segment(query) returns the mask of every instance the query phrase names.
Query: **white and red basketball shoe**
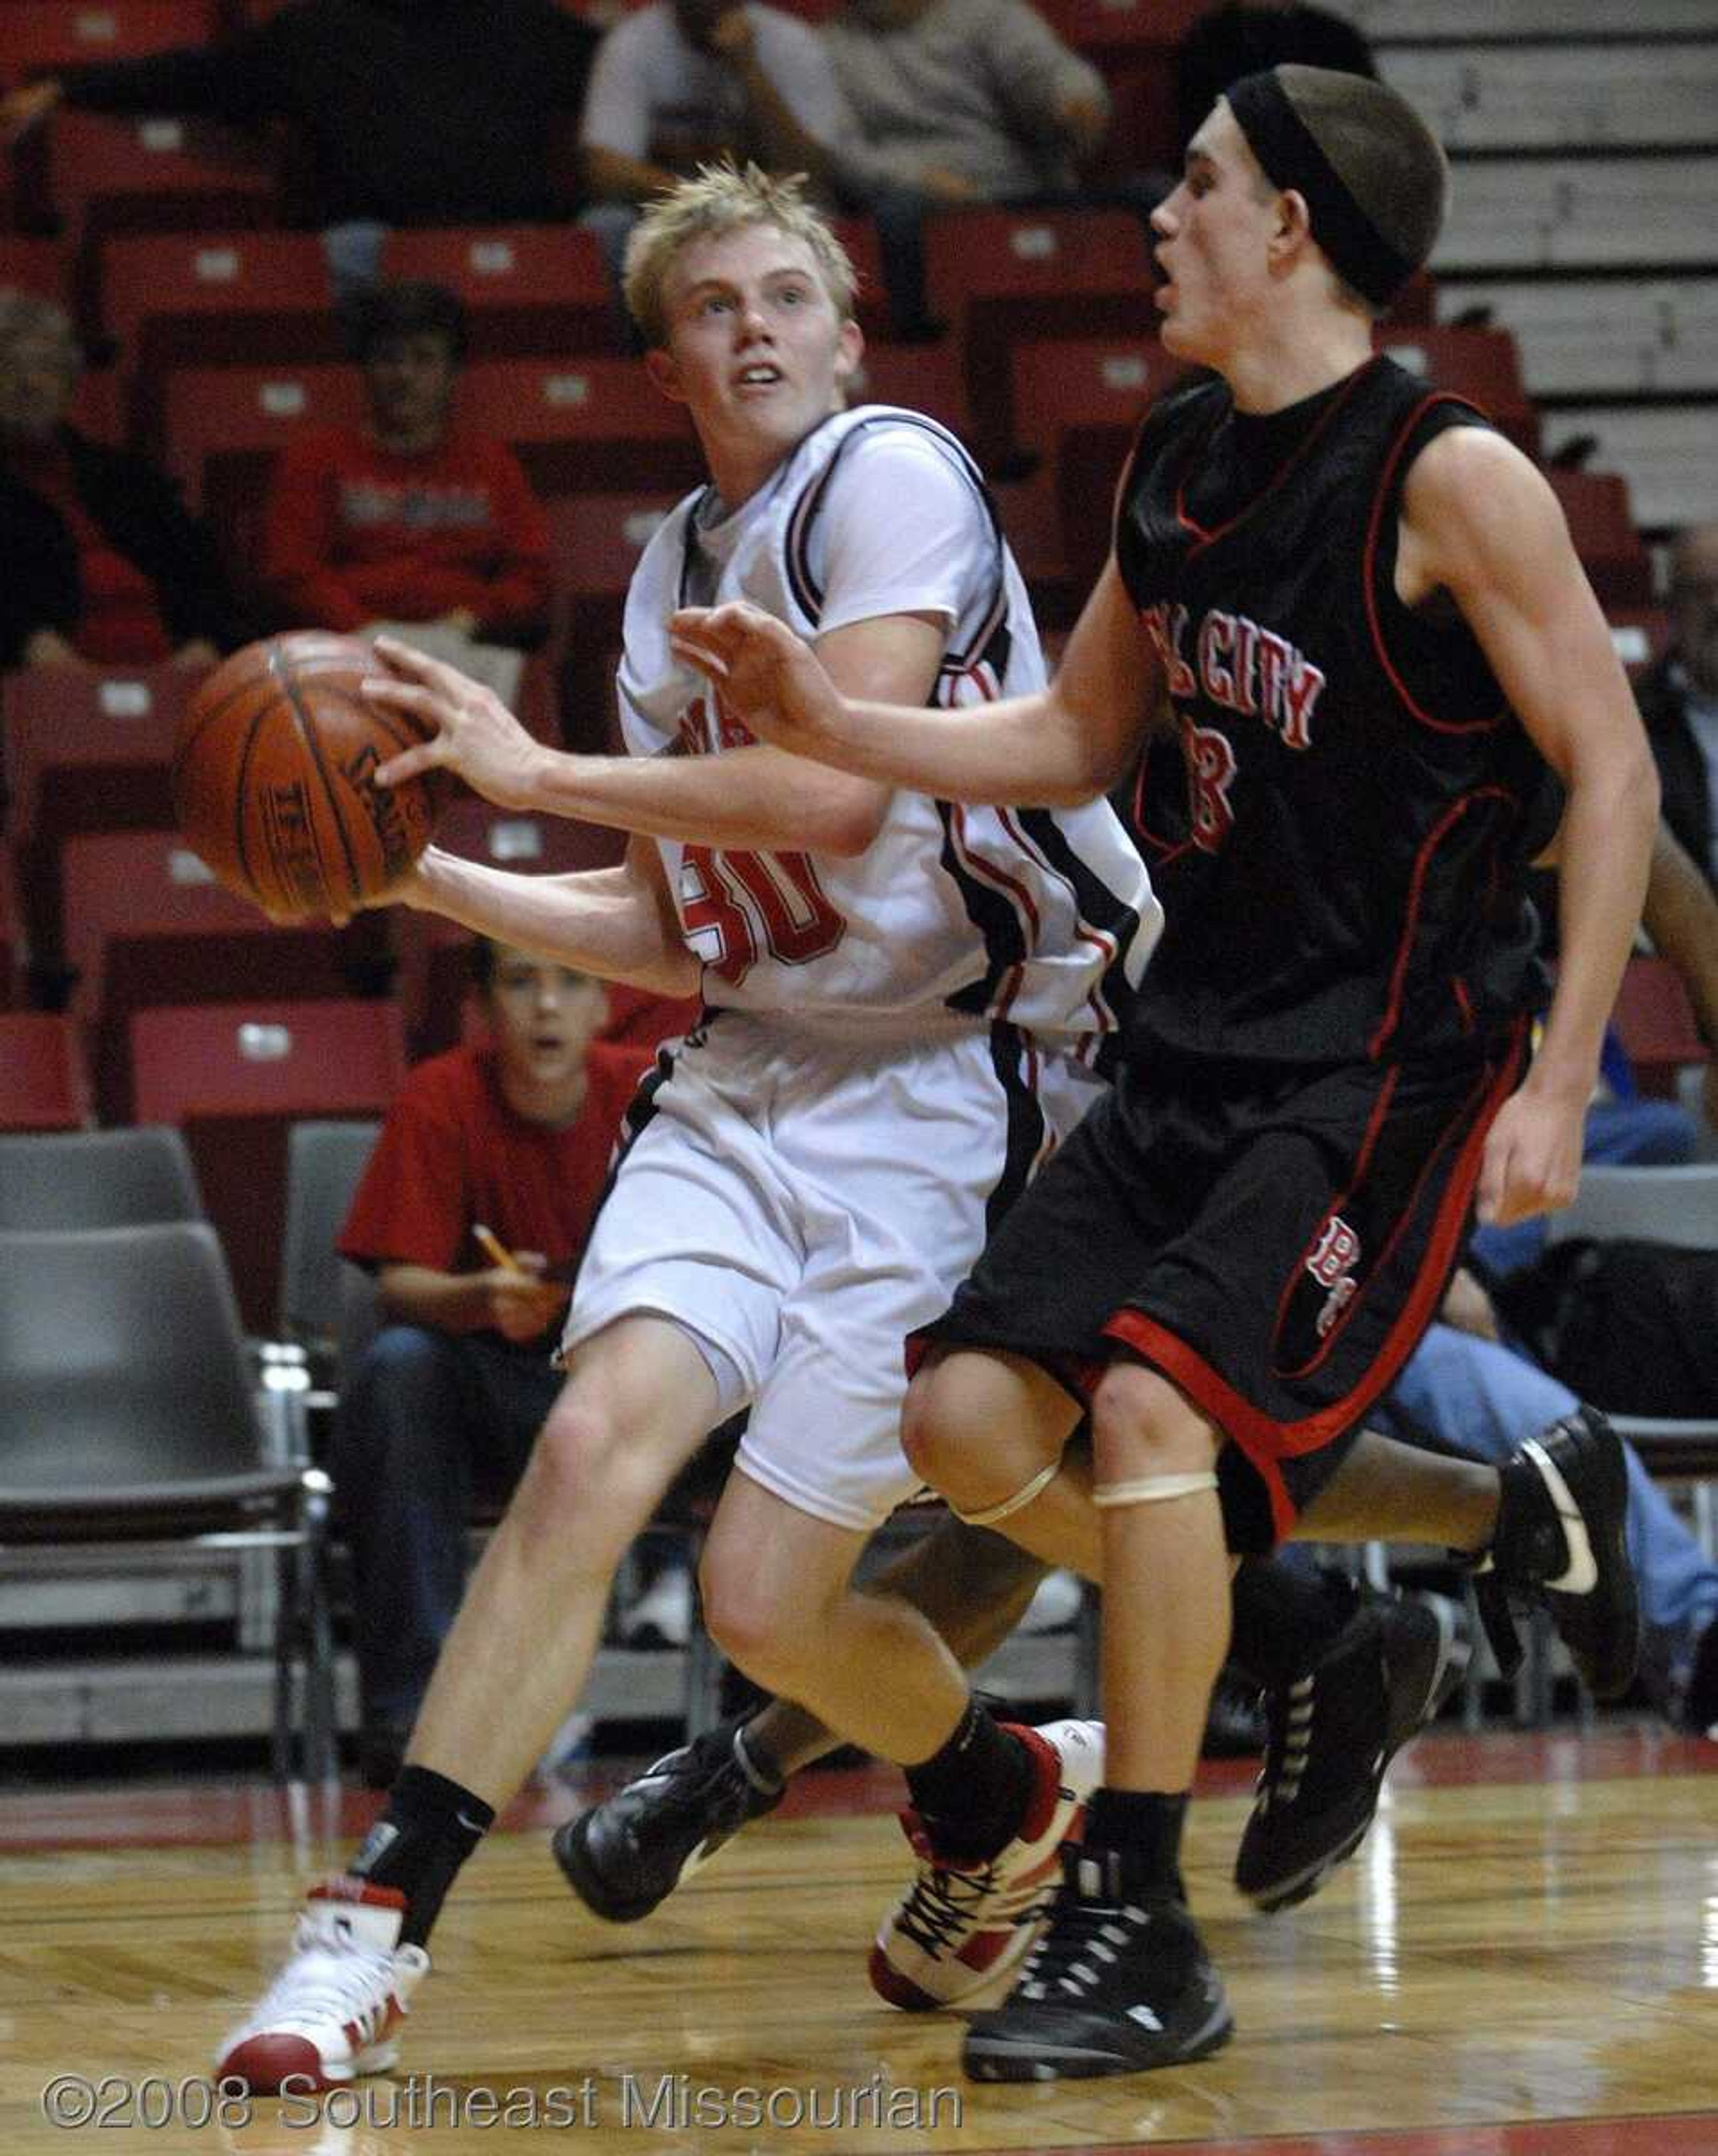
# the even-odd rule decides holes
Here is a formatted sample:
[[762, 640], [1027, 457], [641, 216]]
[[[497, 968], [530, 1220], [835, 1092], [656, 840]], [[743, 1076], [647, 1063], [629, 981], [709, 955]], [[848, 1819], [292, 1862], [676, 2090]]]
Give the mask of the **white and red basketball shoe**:
[[248, 2019], [224, 2040], [215, 2076], [243, 2080], [255, 2094], [277, 2094], [291, 2077], [295, 2093], [321, 2090], [392, 2067], [399, 2055], [398, 2031], [407, 2014], [411, 1995], [431, 1965], [423, 1947], [398, 1943], [406, 1902], [402, 1893], [342, 1876], [313, 1889], [298, 1922], [290, 1956]]
[[904, 2010], [972, 2010], [1000, 1999], [1042, 1930], [1062, 1876], [1057, 1852], [1083, 1831], [1086, 1801], [1103, 1779], [1103, 1726], [1096, 1721], [1066, 1720], [1036, 1728], [1005, 1725], [1027, 1749], [1033, 1776], [1026, 1812], [1016, 1837], [992, 1858], [979, 1860], [937, 1851], [918, 1814], [902, 1813], [902, 1825], [921, 1861], [914, 1882], [881, 1928], [869, 1959], [870, 1981], [884, 2001]]

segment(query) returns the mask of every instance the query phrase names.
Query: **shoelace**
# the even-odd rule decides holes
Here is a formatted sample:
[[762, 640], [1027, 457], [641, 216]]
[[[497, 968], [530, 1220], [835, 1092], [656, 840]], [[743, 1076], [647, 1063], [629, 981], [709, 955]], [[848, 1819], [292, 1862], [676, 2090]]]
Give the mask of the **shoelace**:
[[[965, 1871], [939, 1864], [931, 1857], [928, 1868], [917, 1880], [897, 1918], [896, 1929], [909, 1941], [933, 1956], [970, 1930], [976, 1909], [995, 1889], [998, 1876], [994, 1863], [985, 1862], [979, 1869]], [[1027, 1921], [1032, 1912], [1025, 1911], [1007, 1918], [1011, 1924]]]
[[1298, 1794], [1310, 1751], [1315, 1679], [1310, 1673], [1295, 1681], [1284, 1694], [1274, 1691], [1269, 1697], [1266, 1753], [1255, 1789], [1264, 1809], [1292, 1804]]
[[285, 2009], [296, 2018], [327, 2015], [342, 2025], [356, 2020], [368, 2031], [368, 2018], [377, 2015], [393, 1990], [394, 1974], [392, 1955], [350, 1943], [335, 1947], [302, 1920], [291, 1957], [275, 1978], [259, 2005], [255, 2019], [262, 2023]]
[[1049, 1926], [1029, 1954], [1019, 1988], [1019, 1996], [1042, 2002], [1054, 1990], [1079, 1999], [1102, 1983], [1103, 1968], [1116, 1964], [1119, 1949], [1129, 1944], [1138, 1929], [1148, 1922], [1148, 1912], [1138, 1905], [1113, 1903], [1064, 1892], [1056, 1907]]

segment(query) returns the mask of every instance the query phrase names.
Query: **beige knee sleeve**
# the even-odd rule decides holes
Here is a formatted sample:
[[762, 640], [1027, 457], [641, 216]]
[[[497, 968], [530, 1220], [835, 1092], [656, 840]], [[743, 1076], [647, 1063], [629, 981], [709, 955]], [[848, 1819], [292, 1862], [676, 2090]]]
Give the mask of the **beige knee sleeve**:
[[1093, 1491], [1093, 1503], [1102, 1509], [1170, 1501], [1217, 1489], [1219, 1481], [1214, 1471], [1150, 1476], [1128, 1482], [1100, 1486]]
[[1058, 1460], [1038, 1472], [1011, 1496], [992, 1507], [966, 1512], [951, 1506], [957, 1517], [969, 1525], [993, 1526], [1025, 1508], [1037, 1498], [1054, 1478], [1062, 1463]]

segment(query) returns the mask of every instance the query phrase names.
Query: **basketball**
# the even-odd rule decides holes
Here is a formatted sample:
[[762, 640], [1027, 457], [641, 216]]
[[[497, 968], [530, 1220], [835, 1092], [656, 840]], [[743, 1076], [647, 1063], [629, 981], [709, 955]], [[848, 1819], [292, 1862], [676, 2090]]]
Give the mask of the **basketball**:
[[417, 860], [431, 837], [440, 791], [435, 773], [391, 789], [373, 783], [377, 767], [425, 736], [412, 719], [370, 706], [359, 694], [359, 683], [383, 670], [367, 643], [321, 632], [296, 632], [249, 644], [228, 658], [197, 690], [177, 731], [171, 777], [177, 821], [187, 839], [221, 883], [274, 914], [345, 914], [359, 902], [384, 898]]

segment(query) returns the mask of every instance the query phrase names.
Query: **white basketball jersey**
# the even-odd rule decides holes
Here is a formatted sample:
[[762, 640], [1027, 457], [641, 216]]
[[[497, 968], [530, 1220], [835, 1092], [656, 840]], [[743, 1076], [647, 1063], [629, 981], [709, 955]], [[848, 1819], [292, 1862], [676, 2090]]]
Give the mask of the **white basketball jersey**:
[[[846, 1028], [968, 1026], [997, 1019], [1094, 1046], [1119, 1024], [1162, 921], [1144, 865], [1107, 802], [1070, 810], [971, 808], [903, 791], [894, 795], [878, 836], [859, 858], [658, 842], [687, 946], [702, 962], [707, 1002]], [[871, 405], [832, 417], [800, 443], [764, 487], [730, 515], [707, 488], [677, 505], [645, 549], [629, 591], [619, 692], [623, 728], [632, 754], [722, 754], [751, 742], [746, 729], [718, 711], [707, 684], [670, 651], [666, 621], [676, 606], [748, 598], [810, 639], [846, 619], [934, 610], [951, 617], [934, 705], [968, 705], [1032, 690], [1046, 676], [1026, 590], [975, 465], [956, 439], [922, 414]], [[927, 453], [958, 475], [965, 545], [938, 550], [935, 573], [911, 567], [914, 490], [902, 479], [903, 445], [923, 471]], [[857, 593], [843, 551], [828, 544], [831, 525], [843, 521], [887, 542], [869, 545]], [[938, 463], [927, 475], [946, 520], [949, 475]], [[890, 558], [910, 564], [891, 582]]]

